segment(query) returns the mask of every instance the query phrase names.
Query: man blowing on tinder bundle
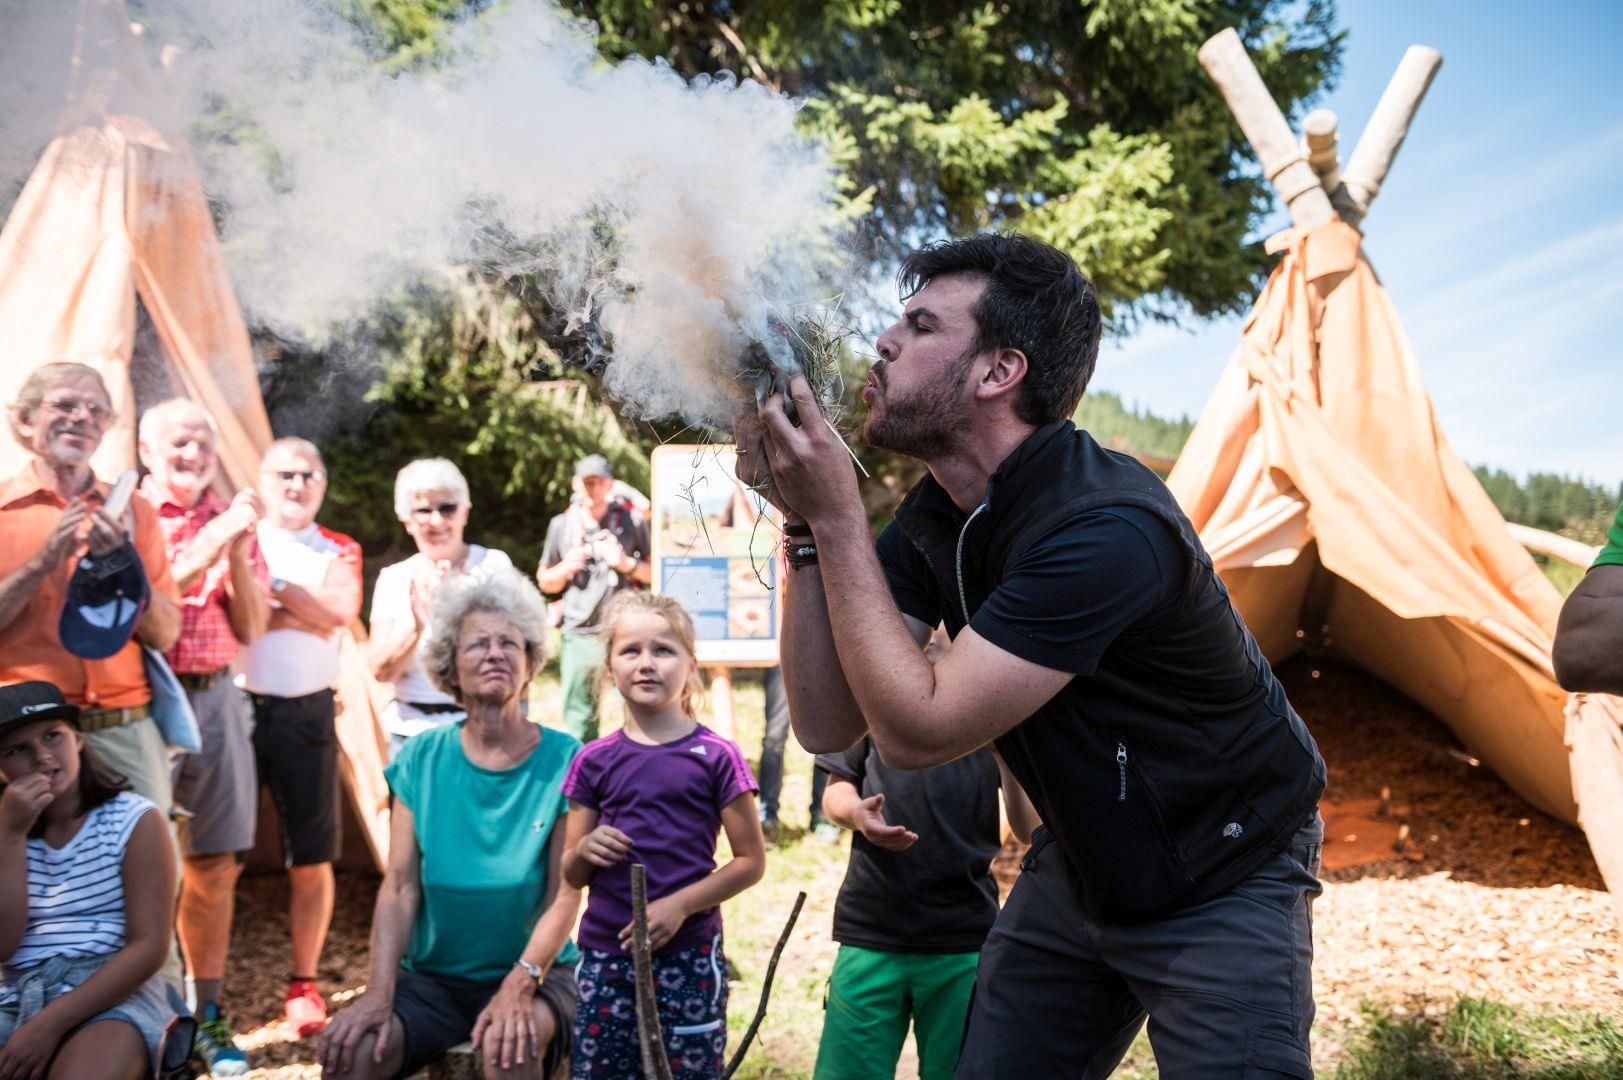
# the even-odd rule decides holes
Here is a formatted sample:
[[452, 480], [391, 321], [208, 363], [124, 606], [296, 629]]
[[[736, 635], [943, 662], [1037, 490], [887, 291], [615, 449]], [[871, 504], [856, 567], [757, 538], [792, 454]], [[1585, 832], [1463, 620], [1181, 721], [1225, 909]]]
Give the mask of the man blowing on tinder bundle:
[[[1322, 825], [1315, 810], [1325, 771], [1314, 743], [1230, 601], [1192, 527], [1160, 480], [1132, 459], [1105, 450], [1069, 421], [1093, 370], [1102, 325], [1095, 290], [1067, 255], [1025, 237], [986, 235], [928, 246], [902, 261], [903, 318], [877, 340], [878, 360], [865, 388], [867, 443], [920, 458], [929, 469], [875, 544], [845, 451], [825, 424], [792, 424], [778, 395], [739, 425], [740, 473], [747, 483], [774, 482], [771, 496], [785, 513], [789, 564], [782, 657], [796, 735], [810, 752], [840, 752], [868, 733], [888, 766], [917, 770], [953, 760], [993, 741], [1043, 818], [1019, 879], [983, 948], [958, 1077], [1108, 1076], [1147, 1016], [1159, 1068], [1169, 1080], [1243, 1075], [1310, 1076], [1311, 924]], [[948, 654], [932, 667], [920, 648], [940, 620], [953, 638]], [[815, 400], [800, 377], [789, 384], [801, 416], [814, 416]]]

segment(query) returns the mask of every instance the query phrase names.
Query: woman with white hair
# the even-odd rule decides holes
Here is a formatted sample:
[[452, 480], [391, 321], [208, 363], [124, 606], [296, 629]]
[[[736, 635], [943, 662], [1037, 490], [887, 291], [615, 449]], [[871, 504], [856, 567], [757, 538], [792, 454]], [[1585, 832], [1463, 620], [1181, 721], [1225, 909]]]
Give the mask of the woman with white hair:
[[394, 685], [394, 700], [381, 719], [390, 737], [391, 761], [406, 740], [430, 728], [462, 719], [463, 708], [431, 682], [421, 663], [420, 645], [431, 633], [429, 615], [436, 593], [443, 581], [465, 575], [481, 581], [514, 567], [507, 554], [463, 540], [471, 505], [467, 482], [455, 464], [441, 458], [417, 459], [398, 471], [394, 499], [397, 516], [418, 547], [417, 554], [381, 570], [375, 586], [369, 623], [371, 638], [368, 653], [374, 677]]
[[462, 577], [441, 588], [420, 656], [426, 674], [466, 709], [465, 719], [412, 737], [385, 773], [394, 796], [388, 865], [375, 907], [367, 990], [329, 1024], [321, 1038], [320, 1057], [325, 1075], [358, 1078], [411, 1076], [452, 1046], [471, 1039], [481, 1050], [486, 1076], [550, 1077], [570, 1051], [577, 992], [572, 966], [579, 954], [570, 936], [580, 897], [562, 875], [564, 777], [581, 744], [568, 735], [527, 721], [519, 708], [530, 680], [545, 658], [546, 615], [540, 595], [526, 579], [511, 569], [482, 581]]

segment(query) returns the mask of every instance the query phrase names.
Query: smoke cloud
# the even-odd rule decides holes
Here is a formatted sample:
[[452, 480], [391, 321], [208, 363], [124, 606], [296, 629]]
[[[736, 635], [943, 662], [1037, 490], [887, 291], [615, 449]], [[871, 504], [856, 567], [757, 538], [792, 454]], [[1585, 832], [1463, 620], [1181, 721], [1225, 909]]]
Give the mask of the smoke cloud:
[[[167, 0], [129, 8], [145, 29], [141, 50], [155, 61], [163, 48], [178, 49], [156, 87], [127, 79], [108, 84], [113, 106], [162, 113], [190, 138], [206, 191], [224, 208], [222, 244], [238, 296], [250, 320], [290, 337], [318, 341], [330, 327], [361, 316], [402, 285], [474, 260], [513, 274], [533, 274], [574, 322], [596, 321], [612, 342], [604, 384], [634, 414], [725, 427], [745, 392], [734, 380], [749, 344], [763, 341], [782, 365], [792, 358], [771, 324], [802, 304], [826, 298], [843, 263], [831, 165], [793, 126], [796, 104], [750, 81], [705, 78], [689, 83], [661, 63], [603, 61], [590, 28], [535, 0], [488, 11], [457, 28], [434, 70], [391, 75], [378, 68], [352, 25], [309, 0]], [[66, 54], [79, 14], [75, 3], [0, 0], [0, 70], [20, 73], [0, 86], [0, 191], [15, 192], [64, 102]]]

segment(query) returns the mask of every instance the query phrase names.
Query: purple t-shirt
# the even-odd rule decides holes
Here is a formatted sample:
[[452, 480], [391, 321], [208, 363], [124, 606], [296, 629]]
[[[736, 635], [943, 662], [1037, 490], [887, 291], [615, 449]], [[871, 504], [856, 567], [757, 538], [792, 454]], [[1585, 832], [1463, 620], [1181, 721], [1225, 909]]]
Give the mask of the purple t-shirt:
[[[674, 893], [713, 872], [722, 809], [743, 794], [760, 790], [738, 746], [699, 724], [691, 734], [669, 743], [654, 746], [635, 742], [620, 731], [591, 742], [575, 757], [564, 780], [563, 793], [574, 802], [599, 812], [599, 823], [613, 826], [632, 838], [632, 855], [612, 868], [597, 868], [590, 887], [587, 908], [579, 927], [579, 943], [599, 951], [622, 952], [617, 933], [631, 921], [630, 865], [638, 861], [646, 867], [649, 901]], [[720, 909], [713, 907], [690, 917], [660, 953], [708, 944], [721, 929]]]

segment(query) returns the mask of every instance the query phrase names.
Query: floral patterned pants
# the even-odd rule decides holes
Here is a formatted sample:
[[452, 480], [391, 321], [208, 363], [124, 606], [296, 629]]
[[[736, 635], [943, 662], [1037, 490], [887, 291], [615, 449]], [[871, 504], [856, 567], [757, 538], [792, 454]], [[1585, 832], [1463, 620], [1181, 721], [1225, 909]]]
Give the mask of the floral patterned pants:
[[[667, 1056], [674, 1076], [683, 1080], [711, 1080], [722, 1075], [727, 1036], [726, 1023], [728, 987], [722, 941], [719, 933], [711, 943], [683, 950], [655, 955], [652, 959], [656, 999]], [[571, 1080], [637, 1080], [642, 1074], [636, 1027], [633, 961], [628, 954], [583, 948], [576, 974], [579, 989]]]

